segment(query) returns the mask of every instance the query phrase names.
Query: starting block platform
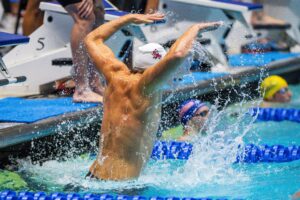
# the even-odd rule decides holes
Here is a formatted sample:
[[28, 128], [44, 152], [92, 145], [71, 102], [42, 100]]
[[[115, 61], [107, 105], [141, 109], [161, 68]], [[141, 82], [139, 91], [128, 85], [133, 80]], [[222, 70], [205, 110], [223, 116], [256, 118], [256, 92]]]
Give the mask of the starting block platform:
[[[22, 44], [28, 43], [29, 41], [29, 37], [2, 32], [0, 32], [0, 47], [8, 46], [12, 46]], [[7, 85], [13, 83], [18, 83], [23, 82], [27, 79], [26, 78], [25, 76], [21, 76], [13, 77], [12, 76], [6, 66], [0, 55], [0, 74], [3, 76], [4, 80], [0, 75], [0, 86]]]
[[28, 38], [30, 37], [25, 36], [12, 34], [3, 32], [0, 32], [0, 47], [7, 46], [11, 46], [15, 45], [28, 43], [30, 39]]

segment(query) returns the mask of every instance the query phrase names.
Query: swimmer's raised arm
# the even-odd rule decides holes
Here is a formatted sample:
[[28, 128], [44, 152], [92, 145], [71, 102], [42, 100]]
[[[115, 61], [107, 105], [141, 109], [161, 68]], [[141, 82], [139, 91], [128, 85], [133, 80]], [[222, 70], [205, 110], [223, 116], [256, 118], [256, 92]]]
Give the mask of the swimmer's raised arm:
[[222, 24], [219, 22], [212, 22], [210, 23], [202, 23], [196, 24], [192, 26], [179, 38], [177, 40], [171, 47], [169, 51], [162, 60], [153, 66], [148, 68], [143, 74], [143, 76], [139, 85], [142, 90], [144, 90], [145, 94], [150, 94], [157, 89], [161, 88], [162, 84], [164, 84], [167, 79], [171, 77], [173, 74], [180, 66], [183, 62], [191, 49], [194, 41], [200, 31], [204, 31], [213, 30], [219, 27]]
[[137, 24], [148, 23], [152, 23], [155, 21], [162, 20], [164, 17], [164, 15], [160, 14], [142, 15], [144, 14], [129, 14], [114, 20], [113, 20], [102, 25], [90, 33], [88, 35], [85, 39], [85, 44], [87, 48], [88, 52], [92, 59], [95, 63], [97, 67], [104, 75], [108, 81], [115, 72], [122, 70], [128, 70], [125, 64], [118, 60], [115, 56], [111, 49], [103, 43], [107, 40], [116, 32], [121, 28], [131, 23]]

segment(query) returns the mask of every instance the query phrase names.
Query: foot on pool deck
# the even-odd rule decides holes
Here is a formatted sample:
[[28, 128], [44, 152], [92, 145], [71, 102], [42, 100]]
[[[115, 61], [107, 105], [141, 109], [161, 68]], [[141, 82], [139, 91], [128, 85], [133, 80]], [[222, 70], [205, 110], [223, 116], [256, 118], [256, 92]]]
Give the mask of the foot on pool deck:
[[264, 14], [253, 14], [252, 18], [251, 19], [251, 23], [253, 26], [260, 25], [275, 25], [282, 26], [288, 24], [285, 21], [271, 17], [271, 16]]
[[87, 102], [94, 103], [99, 103], [103, 102], [103, 97], [100, 95], [90, 90], [78, 91], [76, 90], [74, 93], [73, 97], [73, 101], [76, 102], [89, 103]]
[[101, 96], [103, 96], [104, 92], [104, 87], [99, 87], [101, 86], [95, 87], [91, 86], [93, 92], [94, 92], [100, 95]]

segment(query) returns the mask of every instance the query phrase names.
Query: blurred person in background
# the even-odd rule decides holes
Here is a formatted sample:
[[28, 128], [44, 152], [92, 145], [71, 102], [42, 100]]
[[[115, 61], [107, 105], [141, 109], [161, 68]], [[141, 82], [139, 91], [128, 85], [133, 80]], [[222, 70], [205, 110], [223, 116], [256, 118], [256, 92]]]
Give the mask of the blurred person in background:
[[109, 1], [121, 10], [128, 12], [141, 13], [152, 13], [156, 12], [158, 8], [159, 0], [134, 0], [136, 1], [128, 0], [111, 0]]
[[[92, 0], [57, 0], [66, 10], [73, 19], [74, 23], [71, 34], [71, 47], [73, 59], [74, 71], [73, 78], [75, 82], [75, 89], [73, 97], [74, 102], [102, 102], [102, 95], [104, 90], [104, 86], [99, 74], [91, 63], [89, 59], [83, 44], [83, 40], [87, 34], [93, 30], [96, 27], [100, 25], [104, 22], [104, 9], [101, 0], [94, 1]], [[43, 22], [43, 12], [39, 9], [39, 5], [43, 0], [29, 0], [25, 12], [23, 26], [24, 35], [29, 35], [39, 27]], [[58, 87], [62, 87], [58, 83]]]

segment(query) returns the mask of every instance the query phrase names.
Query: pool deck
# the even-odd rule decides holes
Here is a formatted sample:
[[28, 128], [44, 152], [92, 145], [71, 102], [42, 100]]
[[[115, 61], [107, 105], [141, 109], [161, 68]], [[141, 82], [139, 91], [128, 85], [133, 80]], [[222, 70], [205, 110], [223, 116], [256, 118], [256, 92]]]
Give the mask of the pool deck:
[[47, 136], [61, 132], [61, 133], [68, 132], [74, 127], [81, 129], [79, 130], [85, 129], [85, 125], [89, 124], [100, 123], [102, 116], [102, 106], [91, 108], [81, 111], [66, 114], [38, 121], [38, 122], [28, 124], [24, 123], [0, 123], [0, 149], [4, 148], [24, 142], [27, 142], [39, 138]]
[[[193, 97], [209, 96], [213, 93], [218, 92], [228, 93], [228, 89], [241, 86], [243, 84], [253, 83], [257, 85], [261, 77], [261, 74], [269, 74], [267, 75], [277, 74], [286, 78], [288, 82], [299, 82], [300, 64], [300, 57], [297, 57], [273, 62], [263, 68], [255, 67], [234, 68], [230, 74], [218, 77], [212, 79], [199, 81], [195, 83], [187, 84], [179, 84], [174, 91], [169, 88], [165, 88], [164, 95], [165, 104], [171, 104]], [[0, 150], [7, 147], [30, 141], [47, 136], [56, 134], [57, 132], [66, 133], [73, 127], [80, 127], [84, 129], [86, 124], [93, 124], [101, 122], [102, 112], [102, 106], [91, 108], [81, 111], [66, 114], [42, 120], [32, 123], [12, 123], [0, 122]]]

